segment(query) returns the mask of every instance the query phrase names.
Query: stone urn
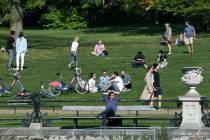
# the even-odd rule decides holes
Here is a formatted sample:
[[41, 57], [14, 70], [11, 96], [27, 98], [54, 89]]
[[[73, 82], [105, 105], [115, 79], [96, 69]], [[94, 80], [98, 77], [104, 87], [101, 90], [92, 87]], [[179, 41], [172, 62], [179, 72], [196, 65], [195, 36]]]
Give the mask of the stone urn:
[[200, 104], [201, 96], [196, 90], [196, 86], [200, 84], [203, 80], [203, 76], [201, 74], [203, 70], [203, 68], [201, 67], [184, 67], [181, 69], [184, 74], [181, 79], [181, 81], [182, 81], [190, 87], [190, 90], [183, 96], [179, 96], [179, 100], [183, 101], [182, 102], [182, 122], [180, 126], [181, 129], [201, 129], [205, 126], [204, 125], [201, 119], [202, 117], [201, 106]]
[[200, 96], [200, 95], [196, 90], [196, 86], [200, 84], [203, 80], [203, 76], [201, 74], [203, 70], [203, 68], [201, 67], [184, 67], [181, 69], [184, 74], [181, 79], [181, 81], [182, 81], [190, 87], [190, 89], [186, 94], [185, 96], [191, 96], [189, 97], [196, 96]]

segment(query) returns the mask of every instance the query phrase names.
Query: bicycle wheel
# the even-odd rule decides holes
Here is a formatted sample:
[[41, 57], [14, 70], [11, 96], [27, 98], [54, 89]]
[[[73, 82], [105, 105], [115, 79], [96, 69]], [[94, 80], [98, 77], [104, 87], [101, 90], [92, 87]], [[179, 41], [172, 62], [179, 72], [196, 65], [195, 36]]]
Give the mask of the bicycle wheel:
[[54, 98], [56, 96], [50, 93], [48, 92], [50, 91], [40, 91], [41, 98], [42, 97], [46, 98], [44, 97], [49, 98]]
[[49, 86], [49, 93], [53, 95], [57, 96], [61, 94], [61, 91], [55, 87], [51, 86]]
[[89, 83], [83, 80], [79, 81], [76, 83], [75, 89], [77, 93], [82, 94], [87, 93], [89, 88], [88, 84]]
[[3, 91], [0, 91], [0, 97], [2, 97], [3, 93], [4, 95]]

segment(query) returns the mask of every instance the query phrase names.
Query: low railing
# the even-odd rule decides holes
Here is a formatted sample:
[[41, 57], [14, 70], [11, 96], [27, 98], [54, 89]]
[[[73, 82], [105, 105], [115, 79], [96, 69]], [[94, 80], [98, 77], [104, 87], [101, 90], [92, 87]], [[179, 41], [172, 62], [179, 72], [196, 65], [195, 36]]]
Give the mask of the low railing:
[[[35, 110], [35, 106], [33, 101], [32, 99], [28, 99], [26, 100], [6, 100], [0, 101], [0, 112], [4, 110], [8, 111], [6, 110], [13, 111], [7, 114], [7, 112], [0, 115], [0, 125], [2, 121], [3, 122], [8, 121], [8, 123], [12, 122], [21, 125], [25, 118], [26, 119], [30, 119], [30, 114], [26, 118], [25, 116], [25, 112], [32, 112]], [[154, 116], [151, 112], [148, 116], [144, 121], [145, 122], [152, 122], [148, 125], [158, 125], [153, 121], [160, 121], [160, 124], [162, 124], [166, 126], [175, 126], [179, 125], [175, 123], [180, 123], [181, 119], [182, 119], [180, 115], [181, 109], [181, 104], [182, 104], [179, 100], [169, 99], [167, 100], [154, 100], [154, 104], [157, 102], [161, 102], [164, 104], [161, 108], [159, 114], [158, 112], [154, 112]], [[57, 121], [63, 121], [58, 118], [63, 114], [57, 114], [56, 110], [57, 111], [62, 111], [62, 107], [65, 105], [81, 105], [82, 103], [95, 104], [101, 103], [101, 105], [104, 105], [102, 99], [94, 100], [46, 100], [41, 99], [40, 101], [41, 111], [43, 113], [42, 111], [49, 111], [47, 116], [45, 113], [45, 118], [46, 116], [49, 124], [50, 122], [53, 127], [53, 124]], [[201, 102], [203, 113], [206, 113], [206, 116], [205, 121], [209, 121], [208, 104], [210, 101], [205, 99], [206, 100], [201, 100]], [[123, 104], [130, 105], [128, 104], [143, 105], [145, 101], [146, 100], [123, 100], [123, 99], [119, 102], [119, 104]], [[22, 110], [23, 113], [19, 113], [19, 110]], [[141, 122], [144, 127], [144, 125], [142, 120]], [[18, 114], [22, 114], [17, 117]], [[62, 126], [62, 123], [60, 123], [60, 126]], [[172, 111], [172, 113], [168, 112]], [[191, 102], [193, 101], [188, 101]], [[12, 115], [15, 114], [17, 115]], [[95, 123], [98, 124], [100, 123]]]

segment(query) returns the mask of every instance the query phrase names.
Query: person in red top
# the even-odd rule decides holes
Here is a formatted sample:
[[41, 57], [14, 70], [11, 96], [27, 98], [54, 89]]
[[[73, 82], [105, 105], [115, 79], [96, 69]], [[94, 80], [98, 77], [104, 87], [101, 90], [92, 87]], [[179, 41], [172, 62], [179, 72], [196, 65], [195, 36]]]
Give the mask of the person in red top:
[[92, 55], [99, 56], [104, 56], [108, 55], [108, 52], [107, 52], [105, 47], [101, 40], [98, 40], [94, 48], [94, 52], [93, 50]]

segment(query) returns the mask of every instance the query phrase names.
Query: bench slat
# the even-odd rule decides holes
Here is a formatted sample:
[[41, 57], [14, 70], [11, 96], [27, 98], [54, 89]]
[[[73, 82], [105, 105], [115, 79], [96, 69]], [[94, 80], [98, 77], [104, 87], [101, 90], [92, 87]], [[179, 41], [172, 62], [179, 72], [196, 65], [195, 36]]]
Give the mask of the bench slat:
[[[63, 106], [63, 110], [66, 111], [103, 111], [105, 110], [105, 106]], [[141, 105], [139, 106], [117, 106], [117, 110], [120, 111], [148, 111], [155, 110], [149, 105]]]

